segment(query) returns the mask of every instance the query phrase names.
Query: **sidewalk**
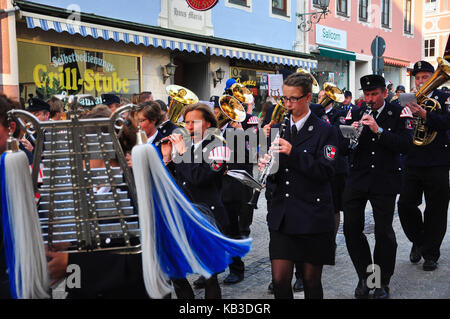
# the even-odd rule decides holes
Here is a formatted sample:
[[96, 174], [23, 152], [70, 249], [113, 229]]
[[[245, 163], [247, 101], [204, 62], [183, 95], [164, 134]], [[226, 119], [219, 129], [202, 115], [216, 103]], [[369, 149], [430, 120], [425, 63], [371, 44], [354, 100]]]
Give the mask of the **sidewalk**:
[[[422, 270], [423, 259], [417, 264], [412, 264], [409, 260], [411, 245], [404, 234], [398, 216], [396, 211], [393, 224], [398, 244], [395, 272], [390, 284], [390, 291], [391, 299], [450, 299], [450, 235], [448, 230], [441, 247], [441, 256], [439, 260], [439, 266], [435, 271], [427, 272]], [[269, 235], [266, 222], [267, 209], [264, 194], [261, 194], [257, 209], [254, 213], [251, 236], [253, 240], [252, 250], [244, 259], [246, 269], [244, 281], [234, 285], [224, 285], [223, 281], [229, 270], [219, 275], [219, 281], [221, 283], [223, 299], [273, 299], [273, 296], [266, 291], [271, 279], [271, 267], [268, 253]], [[341, 224], [337, 238], [336, 266], [324, 266], [322, 281], [325, 299], [353, 299], [354, 290], [357, 284], [357, 276], [347, 251], [342, 228], [343, 217], [341, 212]], [[369, 203], [366, 208], [366, 223], [365, 232], [373, 252], [374, 240], [374, 225], [371, 207]], [[204, 289], [195, 289], [196, 298], [204, 298]], [[305, 295], [301, 292], [293, 294], [295, 299], [303, 299]], [[189, 279], [194, 280], [199, 276], [193, 275]], [[450, 229], [450, 222], [448, 221], [448, 229]]]

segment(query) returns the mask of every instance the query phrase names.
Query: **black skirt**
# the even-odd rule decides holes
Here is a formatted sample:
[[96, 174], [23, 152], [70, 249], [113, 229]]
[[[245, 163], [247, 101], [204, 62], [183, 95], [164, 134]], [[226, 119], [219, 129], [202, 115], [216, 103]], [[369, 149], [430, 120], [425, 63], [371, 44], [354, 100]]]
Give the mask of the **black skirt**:
[[277, 259], [290, 260], [296, 262], [304, 262], [316, 265], [335, 265], [335, 241], [334, 232], [321, 233], [317, 234], [309, 234], [295, 235], [287, 234], [274, 230], [270, 230], [270, 238], [269, 249], [270, 259]]

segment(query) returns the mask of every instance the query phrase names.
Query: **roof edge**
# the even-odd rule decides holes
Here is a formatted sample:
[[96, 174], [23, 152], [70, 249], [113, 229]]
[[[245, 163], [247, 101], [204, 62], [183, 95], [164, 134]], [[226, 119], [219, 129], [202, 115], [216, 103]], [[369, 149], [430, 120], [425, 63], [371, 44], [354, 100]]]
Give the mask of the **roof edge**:
[[[81, 12], [80, 17], [81, 21], [89, 23], [98, 24], [135, 31], [155, 34], [165, 36], [181, 38], [187, 40], [202, 42], [225, 46], [229, 46], [249, 50], [262, 51], [268, 53], [283, 55], [299, 58], [314, 59], [314, 55], [310, 54], [253, 44], [227, 39], [201, 35], [180, 31], [154, 26], [136, 23], [129, 21], [122, 20]], [[20, 10], [29, 12], [61, 18], [68, 18], [72, 13], [64, 9], [57, 7], [40, 4], [28, 1], [19, 0], [15, 0], [14, 4], [18, 6]]]

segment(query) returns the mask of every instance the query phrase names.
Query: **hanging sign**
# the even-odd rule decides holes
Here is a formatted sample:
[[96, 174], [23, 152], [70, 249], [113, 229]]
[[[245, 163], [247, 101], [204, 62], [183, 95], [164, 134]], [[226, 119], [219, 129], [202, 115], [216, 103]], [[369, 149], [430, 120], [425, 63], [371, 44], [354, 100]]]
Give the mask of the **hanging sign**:
[[192, 9], [200, 11], [205, 11], [210, 9], [216, 5], [218, 1], [219, 0], [186, 0], [188, 4]]
[[283, 95], [283, 89], [282, 91], [283, 82], [283, 78], [282, 74], [269, 74], [268, 77], [268, 95], [274, 97], [279, 97]]

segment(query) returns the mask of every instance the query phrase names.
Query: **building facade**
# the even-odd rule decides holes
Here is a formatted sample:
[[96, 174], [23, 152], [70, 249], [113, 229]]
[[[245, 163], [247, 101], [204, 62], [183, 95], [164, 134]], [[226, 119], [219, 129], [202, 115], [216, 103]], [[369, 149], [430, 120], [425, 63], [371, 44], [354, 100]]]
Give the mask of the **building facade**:
[[[25, 102], [33, 93], [59, 91], [66, 95], [87, 94], [97, 97], [104, 93], [112, 92], [125, 97], [144, 91], [151, 91], [155, 98], [167, 100], [166, 87], [170, 84], [178, 84], [191, 90], [202, 100], [209, 100], [211, 95], [222, 95], [226, 79], [233, 77], [251, 89], [255, 95], [256, 107], [254, 111], [258, 112], [268, 95], [267, 84], [268, 75], [284, 69], [294, 71], [299, 67], [311, 70], [317, 69], [317, 59], [309, 53], [305, 35], [297, 30], [296, 12], [303, 9], [304, 2], [300, 0], [286, 1], [222, 0], [209, 11], [195, 11], [188, 6], [185, 0], [137, 0], [128, 5], [120, 1], [81, 1], [75, 6], [71, 0], [36, 0], [35, 2], [15, 1], [17, 11], [8, 14], [8, 18], [2, 18], [2, 50], [9, 54], [2, 54], [1, 86], [10, 85], [10, 89]], [[9, 28], [9, 49], [5, 48], [4, 26], [7, 22]], [[174, 76], [168, 76], [166, 67], [170, 62], [177, 66]], [[217, 79], [216, 72], [220, 69], [225, 71], [223, 80]], [[1, 0], [2, 7], [12, 7], [11, 0]], [[5, 62], [9, 55], [10, 61]]]
[[[407, 91], [411, 89], [412, 80], [409, 73], [414, 63], [422, 58], [422, 29], [423, 2], [412, 0], [331, 0], [329, 6], [331, 12], [308, 32], [310, 47], [310, 52], [318, 55], [318, 68], [315, 74], [320, 84], [326, 81], [334, 82], [341, 88], [349, 89], [353, 94], [354, 99], [361, 96], [359, 80], [362, 76], [373, 73], [372, 68], [373, 56], [371, 52], [371, 45], [376, 36], [382, 37], [386, 44], [384, 59], [384, 76], [387, 81], [391, 81], [395, 87], [400, 84], [405, 86]], [[306, 0], [310, 10], [317, 10], [319, 0]]]
[[437, 66], [437, 57], [443, 57], [448, 40], [449, 42], [450, 28], [450, 0], [425, 0], [423, 26], [423, 59], [430, 63], [435, 67]]

